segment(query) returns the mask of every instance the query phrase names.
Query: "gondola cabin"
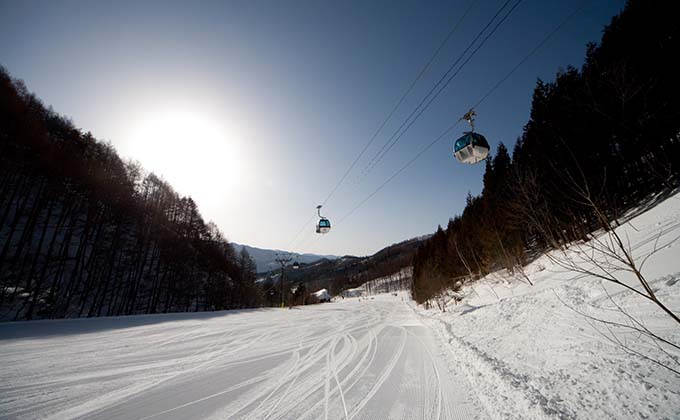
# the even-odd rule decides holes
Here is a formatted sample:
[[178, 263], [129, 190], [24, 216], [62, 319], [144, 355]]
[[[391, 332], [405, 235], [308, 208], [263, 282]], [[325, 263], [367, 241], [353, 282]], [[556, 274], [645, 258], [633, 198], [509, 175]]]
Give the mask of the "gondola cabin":
[[316, 226], [316, 233], [323, 234], [324, 234], [328, 233], [331, 229], [331, 225], [329, 219], [326, 218], [321, 215], [320, 212], [322, 205], [318, 205], [317, 208], [317, 213], [319, 218], [319, 222]]
[[319, 233], [324, 234], [328, 233], [331, 229], [331, 225], [329, 220], [325, 218], [321, 218], [318, 223], [316, 227], [316, 232]]
[[466, 133], [454, 142], [454, 154], [457, 160], [462, 163], [473, 164], [477, 163], [483, 160], [489, 155], [490, 147], [487, 141], [483, 135], [471, 131]]

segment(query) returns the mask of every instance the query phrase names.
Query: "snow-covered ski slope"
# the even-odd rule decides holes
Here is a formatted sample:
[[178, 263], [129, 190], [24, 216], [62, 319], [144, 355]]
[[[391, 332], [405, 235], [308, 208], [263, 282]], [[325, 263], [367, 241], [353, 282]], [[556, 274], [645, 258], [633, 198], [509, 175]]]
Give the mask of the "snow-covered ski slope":
[[[676, 344], [680, 344], [680, 326], [655, 305], [621, 286], [565, 269], [564, 261], [577, 261], [580, 267], [597, 271], [593, 264], [600, 264], [627, 284], [639, 286], [633, 273], [614, 269], [615, 259], [595, 250], [588, 244], [572, 244], [565, 253], [557, 252], [541, 257], [526, 267], [525, 272], [534, 285], [529, 285], [520, 273], [494, 273], [462, 289], [463, 300], [448, 305], [446, 314], [436, 310], [416, 309], [449, 345], [450, 356], [478, 393], [478, 397], [492, 417], [508, 419], [680, 419], [680, 376], [658, 365], [656, 360], [680, 371], [680, 351], [657, 340], [651, 340], [629, 327], [645, 328]], [[676, 314], [680, 312], [680, 195], [674, 195], [615, 229], [639, 264], [649, 256], [642, 270], [657, 297]], [[601, 243], [607, 243], [607, 234], [600, 234]], [[585, 263], [593, 257], [596, 263]]]
[[[659, 309], [627, 289], [561, 268], [556, 260], [577, 259], [579, 252], [592, 251], [586, 244], [574, 244], [564, 253], [556, 252], [535, 261], [524, 270], [535, 285], [529, 286], [522, 275], [499, 272], [463, 288], [463, 301], [449, 304], [447, 313], [419, 308], [404, 295], [380, 295], [371, 300], [348, 298], [337, 302], [288, 310], [270, 309], [210, 313], [8, 323], [0, 324], [0, 418], [9, 419], [433, 419], [680, 419], [680, 377], [655, 363], [655, 359], [677, 368], [680, 352], [619, 325], [641, 325], [675, 343], [680, 343], [680, 327]], [[657, 296], [677, 314], [680, 310], [680, 198], [677, 194], [617, 228], [639, 262], [651, 254], [643, 269]], [[616, 277], [635, 285], [633, 273], [617, 270]]]
[[0, 419], [15, 419], [231, 419], [477, 419], [488, 418], [461, 372], [451, 371], [442, 356], [447, 353], [434, 339], [433, 331], [422, 324], [403, 296], [381, 295], [372, 300], [344, 299], [337, 302], [292, 309], [269, 309], [231, 312], [8, 323], [0, 325]]

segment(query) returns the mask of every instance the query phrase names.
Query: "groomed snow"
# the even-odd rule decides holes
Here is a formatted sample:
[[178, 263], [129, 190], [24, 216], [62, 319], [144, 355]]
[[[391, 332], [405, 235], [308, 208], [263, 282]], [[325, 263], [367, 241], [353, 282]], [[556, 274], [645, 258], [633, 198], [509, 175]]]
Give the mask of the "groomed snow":
[[[680, 376], [654, 363], [660, 361], [678, 369], [679, 351], [641, 337], [611, 323], [630, 325], [636, 321], [673, 343], [680, 343], [679, 326], [654, 305], [622, 287], [566, 270], [557, 263], [589, 249], [587, 244], [575, 244], [564, 254], [557, 252], [537, 259], [524, 270], [534, 284], [530, 286], [519, 274], [495, 273], [462, 289], [463, 301], [449, 304], [446, 314], [417, 306], [404, 294], [387, 294], [368, 299], [349, 298], [331, 303], [297, 308], [111, 318], [0, 323], [0, 419], [20, 419], [324, 419], [680, 419]], [[656, 248], [643, 270], [659, 299], [676, 313], [680, 313], [680, 196], [675, 195], [617, 229], [640, 262]], [[633, 274], [618, 270], [615, 275], [634, 286]]]
[[[554, 252], [533, 262], [524, 270], [535, 285], [531, 286], [518, 274], [495, 273], [465, 287], [460, 292], [464, 297], [462, 301], [448, 305], [446, 313], [416, 308], [427, 324], [438, 331], [439, 338], [448, 343], [449, 359], [455, 368], [464, 372], [490, 415], [495, 418], [621, 419], [680, 419], [680, 376], [644, 357], [663, 362], [676, 369], [680, 369], [680, 352], [672, 347], [646, 339], [628, 329], [614, 324], [634, 325], [636, 320], [653, 332], [676, 344], [680, 344], [680, 326], [652, 303], [620, 286], [566, 270], [557, 261], [578, 260], [578, 252], [586, 252], [604, 264], [613, 260], [594, 252], [588, 244], [573, 244], [566, 254]], [[639, 263], [656, 248], [657, 252], [645, 263], [643, 270], [658, 298], [676, 314], [680, 313], [680, 195], [675, 195], [616, 229]], [[637, 284], [633, 273], [617, 270], [616, 276], [632, 286]]]
[[403, 296], [384, 295], [371, 300], [345, 299], [337, 302], [291, 309], [269, 309], [231, 312], [8, 323], [0, 325], [0, 418], [14, 419], [229, 419], [480, 419], [488, 417], [460, 370], [449, 370], [443, 358], [444, 348], [437, 345], [433, 331], [422, 324]]

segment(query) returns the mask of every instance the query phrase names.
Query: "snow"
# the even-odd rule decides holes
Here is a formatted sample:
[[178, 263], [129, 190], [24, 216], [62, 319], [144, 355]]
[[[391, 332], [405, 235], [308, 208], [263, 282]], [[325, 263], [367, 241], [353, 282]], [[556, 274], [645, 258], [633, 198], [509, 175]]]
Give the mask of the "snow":
[[[6, 323], [0, 324], [0, 419], [20, 419], [265, 419], [680, 419], [680, 376], [653, 361], [677, 367], [678, 350], [631, 332], [632, 319], [671, 342], [680, 343], [680, 328], [656, 306], [623, 287], [566, 270], [559, 262], [578, 260], [590, 245], [574, 243], [568, 250], [541, 257], [524, 269], [533, 286], [520, 273], [497, 272], [458, 290], [459, 304], [452, 298], [445, 313], [417, 306], [405, 293], [376, 295], [370, 299], [348, 298], [332, 303], [294, 308]], [[680, 234], [680, 196], [674, 196], [617, 228], [639, 263], [653, 251], [643, 270], [659, 299], [675, 312], [680, 312], [680, 262], [677, 239]], [[615, 274], [629, 285], [636, 285], [634, 274], [619, 269]]]
[[314, 296], [318, 299], [322, 301], [325, 300], [329, 300], [331, 299], [331, 295], [329, 294], [327, 289], [323, 288], [313, 293]]
[[5, 323], [0, 326], [0, 418], [43, 419], [228, 419], [484, 419], [488, 417], [460, 370], [450, 370], [432, 330], [424, 325], [403, 296], [381, 295], [372, 300], [345, 299], [337, 303], [282, 309], [267, 309], [240, 311]]
[[[417, 308], [425, 323], [438, 331], [439, 340], [447, 343], [450, 358], [463, 372], [492, 418], [627, 419], [680, 419], [680, 376], [633, 352], [667, 364], [678, 370], [680, 357], [678, 350], [657, 341], [646, 339], [628, 328], [612, 324], [634, 325], [633, 318], [655, 333], [674, 343], [680, 343], [680, 328], [671, 318], [650, 302], [621, 286], [567, 270], [562, 265], [570, 258], [584, 265], [576, 256], [587, 251], [599, 261], [607, 261], [587, 244], [574, 244], [565, 254], [554, 252], [535, 261], [524, 269], [534, 286], [529, 285], [519, 273], [494, 273], [461, 289], [463, 300], [457, 304], [452, 300], [445, 313]], [[680, 313], [680, 260], [678, 251], [680, 230], [680, 195], [676, 195], [615, 230], [629, 245], [638, 263], [657, 248], [644, 266], [643, 273], [650, 282], [658, 298], [676, 313]], [[614, 274], [631, 286], [637, 284], [633, 273], [620, 270]], [[601, 232], [600, 240], [608, 237]]]
[[342, 292], [342, 296], [349, 298], [354, 297], [360, 297], [366, 293], [365, 289], [363, 287], [359, 287], [357, 288], [347, 289]]

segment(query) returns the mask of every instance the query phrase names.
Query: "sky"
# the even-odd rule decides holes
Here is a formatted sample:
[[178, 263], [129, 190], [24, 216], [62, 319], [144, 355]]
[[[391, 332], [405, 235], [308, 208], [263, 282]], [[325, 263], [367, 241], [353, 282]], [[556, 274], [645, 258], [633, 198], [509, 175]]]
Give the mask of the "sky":
[[[538, 78], [551, 82], [559, 69], [582, 65], [587, 42], [599, 41], [604, 25], [625, 6], [623, 0], [523, 0], [391, 150], [372, 170], [366, 171], [370, 161], [505, 1], [477, 0], [423, 1], [410, 0], [164, 1], [0, 1], [0, 64], [55, 110], [72, 119], [77, 127], [113, 144], [123, 158], [136, 160], [171, 183], [180, 194], [193, 196], [206, 220], [214, 221], [230, 241], [263, 248], [336, 255], [369, 255], [390, 244], [432, 232], [464, 209], [467, 193], [480, 194], [484, 164], [469, 166], [456, 162], [451, 145], [466, 127], [459, 125], [354, 211], [350, 212], [461, 116], [574, 10], [579, 12], [477, 108], [476, 130], [484, 134], [494, 149], [502, 141], [511, 150], [529, 116], [533, 88]], [[314, 230], [316, 209], [327, 197], [430, 58], [464, 14], [459, 26], [345, 180], [321, 210], [334, 226], [329, 234], [317, 235]]]

